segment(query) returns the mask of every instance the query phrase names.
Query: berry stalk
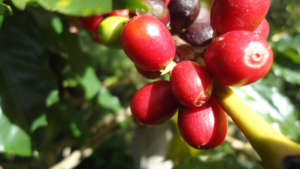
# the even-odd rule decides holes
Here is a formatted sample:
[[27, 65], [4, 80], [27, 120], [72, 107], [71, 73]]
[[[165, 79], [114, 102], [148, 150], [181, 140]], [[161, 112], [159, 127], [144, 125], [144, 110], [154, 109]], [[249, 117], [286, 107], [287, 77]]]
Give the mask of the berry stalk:
[[283, 159], [287, 156], [300, 154], [300, 145], [292, 141], [282, 134], [271, 127], [266, 121], [250, 108], [247, 104], [242, 101], [242, 99], [229, 88], [218, 84], [215, 87], [214, 95], [222, 106], [235, 123], [241, 130], [247, 138], [253, 147], [260, 156], [263, 164], [266, 169], [284, 169], [283, 164]]

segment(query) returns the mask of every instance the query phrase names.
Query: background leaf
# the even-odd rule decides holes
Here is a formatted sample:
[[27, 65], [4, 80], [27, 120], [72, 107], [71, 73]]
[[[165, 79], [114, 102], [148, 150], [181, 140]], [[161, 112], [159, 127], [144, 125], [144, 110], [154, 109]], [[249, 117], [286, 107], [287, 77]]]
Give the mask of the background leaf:
[[142, 9], [146, 9], [146, 5], [143, 5], [142, 0], [96, 0], [98, 1], [92, 0], [83, 0], [85, 1], [79, 0], [37, 0], [39, 4], [48, 10], [55, 11], [65, 14], [76, 16], [87, 16], [95, 14], [111, 12], [114, 9], [121, 9], [128, 8], [132, 10], [144, 8]]
[[31, 132], [33, 132], [37, 130], [38, 128], [47, 126], [48, 122], [47, 124], [47, 119], [46, 114], [42, 114], [42, 115], [38, 117], [38, 118], [34, 120], [31, 126]]
[[240, 88], [236, 88], [235, 90], [250, 106], [252, 108], [261, 115], [272, 124], [273, 127], [289, 137], [295, 140], [300, 139], [300, 133], [297, 131], [299, 127], [299, 122], [297, 113], [296, 108], [292, 103], [287, 97], [283, 95], [279, 88], [275, 86], [270, 86], [267, 80], [265, 79], [261, 81], [252, 85]]
[[12, 0], [13, 4], [18, 8], [22, 10], [24, 10], [27, 4], [36, 0]]
[[23, 130], [9, 121], [3, 112], [1, 108], [0, 109], [0, 152], [4, 152], [8, 154], [16, 154], [22, 156], [30, 156], [32, 152], [31, 147], [31, 143], [30, 136]]
[[[18, 23], [9, 24], [5, 25], [1, 31], [0, 40], [0, 64], [1, 66], [0, 71], [2, 82], [0, 86], [2, 91], [1, 94], [3, 97], [3, 109], [5, 114], [10, 118], [19, 124], [27, 128], [30, 128], [28, 123], [38, 116], [45, 107], [45, 100], [51, 90], [57, 86], [55, 80], [45, 63], [47, 57], [42, 47], [30, 34], [33, 35], [32, 29], [24, 29], [20, 26], [23, 22], [17, 21]], [[28, 20], [27, 16], [23, 16], [27, 23], [28, 25]], [[10, 38], [15, 37], [17, 38]]]
[[38, 0], [39, 4], [45, 8], [52, 11], [55, 11], [70, 15], [76, 15], [85, 16], [94, 14], [99, 13], [103, 13], [108, 12], [112, 10], [112, 0], [100, 0], [96, 1], [92, 0], [83, 0], [85, 1], [79, 0]]

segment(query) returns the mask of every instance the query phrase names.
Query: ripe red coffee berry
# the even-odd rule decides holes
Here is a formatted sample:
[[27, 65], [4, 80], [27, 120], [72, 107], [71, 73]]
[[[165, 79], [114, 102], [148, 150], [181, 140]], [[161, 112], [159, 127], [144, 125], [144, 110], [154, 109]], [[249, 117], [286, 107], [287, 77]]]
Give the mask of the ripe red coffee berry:
[[122, 9], [120, 10], [114, 10], [108, 15], [112, 16], [116, 16], [129, 17], [129, 12], [130, 14], [129, 9]]
[[194, 107], [199, 107], [201, 106], [208, 101], [212, 93], [213, 84], [211, 79], [210, 76], [206, 70], [195, 62], [191, 61], [183, 61], [179, 63], [178, 63], [173, 70], [171, 76], [171, 85], [173, 93], [180, 103], [185, 106], [193, 108]]
[[135, 119], [139, 122], [143, 124], [150, 125], [160, 124], [166, 121], [172, 117], [176, 111], [178, 105], [176, 100], [173, 95], [171, 89], [170, 82], [161, 80], [156, 82], [150, 83], [146, 85], [137, 91], [133, 98], [131, 102], [131, 110]]
[[273, 54], [272, 50], [267, 41], [252, 32], [244, 31], [233, 31], [225, 34], [215, 39], [209, 46], [205, 54], [205, 59], [208, 70], [212, 74], [215, 79], [225, 85], [237, 86], [241, 86], [249, 84], [254, 82], [264, 77], [270, 70], [272, 66], [273, 62]]
[[269, 34], [270, 30], [270, 26], [267, 20], [265, 18], [261, 23], [254, 31], [255, 34], [257, 34], [264, 39], [268, 39]]
[[262, 21], [265, 17], [268, 11], [270, 6], [271, 0], [250, 0], [252, 1], [246, 0], [215, 0], [212, 7], [211, 12], [211, 23], [213, 28], [218, 34], [222, 34], [230, 31], [237, 30], [243, 30], [254, 31]]
[[85, 17], [80, 19], [80, 24], [81, 22], [82, 27], [88, 31], [93, 32], [93, 31], [97, 31], [99, 25], [105, 17], [104, 15], [95, 15], [93, 16]]
[[140, 68], [144, 70], [148, 70], [152, 71], [159, 70], [165, 68], [167, 64], [173, 60], [175, 56], [176, 47], [171, 35], [167, 28], [164, 24], [154, 17], [150, 15], [141, 15], [133, 18], [129, 22], [125, 27], [122, 34], [122, 46], [125, 52], [136, 65]]
[[164, 1], [166, 6], [168, 6], [170, 2], [170, 0], [162, 0]]
[[225, 111], [223, 109], [213, 97], [212, 99], [201, 107], [197, 108], [180, 108], [178, 116], [178, 125], [181, 135], [187, 143], [193, 147], [200, 149], [206, 149], [213, 148], [223, 143], [225, 139], [227, 132], [228, 126], [228, 122]]

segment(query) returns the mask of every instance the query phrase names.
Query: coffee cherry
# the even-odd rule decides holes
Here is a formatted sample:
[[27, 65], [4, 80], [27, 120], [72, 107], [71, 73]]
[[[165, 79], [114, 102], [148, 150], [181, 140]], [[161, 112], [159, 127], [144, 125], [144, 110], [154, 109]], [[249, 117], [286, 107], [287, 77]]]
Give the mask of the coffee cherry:
[[261, 23], [254, 31], [255, 34], [257, 34], [264, 39], [268, 39], [269, 34], [270, 30], [270, 26], [267, 20], [265, 18]]
[[141, 1], [147, 8], [147, 10], [136, 10], [137, 17], [138, 15], [149, 14], [156, 17], [158, 19], [163, 23], [166, 25], [168, 25], [170, 21], [170, 15], [169, 10], [164, 1], [162, 0], [141, 0]]
[[270, 6], [271, 0], [250, 0], [252, 1], [246, 0], [215, 0], [212, 7], [211, 12], [211, 23], [213, 28], [218, 34], [222, 34], [230, 31], [237, 30], [243, 30], [254, 31], [262, 21], [265, 17], [268, 11]]
[[133, 98], [131, 102], [131, 108], [133, 115], [137, 121], [143, 124], [150, 125], [159, 124], [163, 123], [172, 117], [176, 111], [178, 106], [176, 100], [173, 95], [171, 90], [170, 83], [166, 81], [161, 80], [156, 82], [150, 83], [146, 85], [137, 91]]
[[206, 7], [202, 6], [201, 5], [200, 11], [197, 17], [193, 23], [188, 27], [187, 26], [186, 30], [180, 33], [180, 37], [190, 44], [194, 46], [198, 46], [201, 47], [205, 46], [210, 43], [211, 40], [214, 32], [210, 24], [210, 13], [208, 9]]
[[128, 19], [129, 15], [129, 9], [122, 9], [120, 10], [114, 10], [108, 15], [112, 16], [116, 16], [127, 17]]
[[174, 42], [170, 33], [164, 24], [154, 17], [149, 15], [141, 15], [131, 19], [124, 29], [122, 35], [122, 45], [125, 52], [136, 65], [140, 68], [144, 70], [156, 71], [164, 68], [174, 59], [176, 47]]
[[103, 20], [99, 26], [99, 38], [102, 43], [107, 46], [111, 48], [120, 48], [122, 47], [121, 42], [121, 33], [123, 29], [125, 24], [127, 23], [129, 19], [125, 17], [115, 16], [110, 16]]
[[136, 66], [137, 71], [143, 76], [146, 78], [151, 79], [153, 79], [161, 77], [161, 72], [159, 71], [150, 71], [144, 70]]
[[162, 0], [164, 1], [166, 6], [168, 6], [170, 2], [170, 0]]
[[193, 24], [186, 29], [186, 31], [180, 34], [180, 37], [186, 41], [187, 42], [194, 46], [200, 46], [198, 47], [205, 46], [211, 42], [213, 35], [213, 30], [209, 23], [205, 23], [195, 22]]
[[80, 19], [80, 24], [81, 22], [82, 27], [88, 31], [93, 32], [93, 31], [97, 31], [99, 25], [105, 17], [104, 15], [93, 15], [95, 16], [85, 17]]
[[178, 119], [178, 125], [181, 135], [188, 144], [195, 148], [202, 149], [206, 149], [213, 148], [223, 143], [225, 139], [227, 132], [228, 126], [228, 122], [225, 111], [223, 109], [217, 102], [214, 98], [210, 98], [212, 99], [201, 107], [197, 108], [185, 108], [181, 107], [179, 110]]
[[245, 31], [232, 31], [225, 34], [215, 39], [209, 46], [205, 54], [205, 58], [208, 70], [213, 76], [216, 80], [226, 85], [241, 86], [249, 84], [254, 82], [264, 77], [270, 70], [272, 66], [273, 60], [273, 53], [271, 48], [266, 41], [257, 35], [251, 32]]
[[178, 33], [182, 32], [183, 29], [186, 28], [193, 23], [197, 16], [198, 16], [200, 8], [200, 1], [198, 0], [172, 0], [168, 6], [170, 11], [171, 17], [171, 24], [172, 32], [174, 33]]
[[145, 0], [147, 1], [149, 5], [148, 5], [150, 9], [149, 11], [151, 15], [155, 16], [157, 18], [163, 23], [166, 25], [168, 25], [170, 21], [170, 15], [169, 10], [168, 8], [162, 0]]
[[193, 108], [194, 107], [199, 107], [201, 106], [208, 101], [212, 93], [212, 87], [213, 87], [211, 78], [204, 68], [199, 65], [195, 62], [191, 61], [183, 61], [179, 63], [178, 63], [173, 70], [171, 76], [171, 85], [173, 93], [181, 104], [185, 106]]

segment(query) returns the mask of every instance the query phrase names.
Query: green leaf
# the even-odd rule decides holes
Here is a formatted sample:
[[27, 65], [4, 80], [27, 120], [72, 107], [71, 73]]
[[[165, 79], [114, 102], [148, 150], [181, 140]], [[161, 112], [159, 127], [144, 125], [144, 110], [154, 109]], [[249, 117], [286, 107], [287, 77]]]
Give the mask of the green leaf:
[[136, 10], [137, 9], [148, 9], [146, 8], [148, 7], [143, 4], [142, 0], [12, 0], [13, 4], [18, 8], [22, 10], [26, 9], [25, 8], [29, 3], [36, 2], [46, 9], [52, 11], [54, 11], [62, 13], [67, 15], [80, 16], [87, 16], [102, 13], [106, 13], [111, 11], [115, 9], [124, 9], [128, 8], [132, 11]]
[[61, 34], [63, 31], [63, 25], [62, 20], [58, 17], [56, 16], [52, 18], [51, 24], [53, 28], [57, 34]]
[[81, 136], [81, 132], [76, 123], [74, 122], [73, 121], [70, 125], [71, 130], [74, 137], [80, 137]]
[[99, 105], [110, 110], [115, 111], [113, 112], [118, 112], [122, 110], [122, 107], [118, 98], [119, 97], [114, 96], [110, 93], [108, 89], [102, 86], [100, 90], [100, 92], [98, 96], [98, 101]]
[[93, 98], [100, 90], [101, 84], [98, 78], [96, 73], [92, 67], [87, 67], [84, 74], [79, 80], [81, 84], [85, 90], [85, 96], [88, 100]]
[[274, 56], [279, 57], [277, 56], [279, 53], [280, 57], [284, 57], [288, 59], [290, 59], [290, 61], [296, 64], [300, 64], [300, 51], [299, 47], [300, 43], [300, 32], [297, 32], [292, 34], [287, 34], [272, 35], [276, 37], [276, 36], [281, 37], [280, 39], [273, 43], [272, 44], [274, 50], [276, 55]]
[[300, 133], [296, 132], [299, 127], [299, 122], [297, 118], [297, 113], [295, 107], [291, 102], [288, 97], [282, 94], [279, 88], [274, 85], [271, 86], [269, 82], [272, 82], [266, 78], [258, 82], [249, 86], [244, 87], [235, 89], [235, 90], [250, 106], [252, 108], [261, 115], [272, 124], [273, 127], [292, 139], [296, 139], [300, 137]]
[[50, 107], [56, 103], [60, 102], [59, 101], [59, 91], [58, 90], [54, 90], [52, 91], [51, 91], [46, 100], [46, 106], [49, 107]]
[[85, 16], [99, 13], [103, 13], [108, 12], [112, 10], [112, 0], [38, 0], [39, 4], [48, 10], [55, 11], [66, 14], [70, 15]]
[[36, 1], [34, 0], [12, 0], [13, 4], [18, 8], [22, 10], [24, 10], [26, 6], [29, 2]]
[[140, 9], [147, 10], [148, 10], [148, 8], [145, 4], [143, 0], [113, 0], [114, 2], [114, 7], [116, 7], [120, 9], [124, 9], [127, 8], [131, 10], [129, 11], [142, 10]]
[[0, 16], [0, 30], [1, 28], [4, 20], [4, 16]]
[[40, 43], [36, 41], [34, 33], [32, 31], [33, 29], [29, 26], [25, 28], [20, 26], [24, 22], [34, 27], [34, 24], [28, 22], [29, 18], [23, 14], [21, 15], [13, 15], [13, 17], [7, 20], [6, 24], [1, 31], [0, 42], [0, 74], [1, 82], [0, 87], [2, 91], [3, 103], [3, 108], [4, 112], [10, 119], [12, 121], [23, 127], [27, 130], [29, 130], [31, 121], [33, 120], [43, 112], [46, 106], [46, 99], [49, 94], [56, 86], [56, 82], [53, 75], [46, 64], [48, 57]]
[[31, 126], [31, 131], [32, 133], [38, 129], [39, 128], [44, 127], [48, 125], [46, 114], [43, 114], [36, 119], [34, 121]]
[[278, 63], [274, 63], [273, 67], [273, 71], [277, 76], [281, 77], [286, 81], [290, 83], [300, 85], [300, 69], [299, 65], [298, 65], [291, 63], [277, 62]]
[[136, 10], [137, 9], [147, 9], [147, 7], [143, 4], [142, 0], [83, 0], [37, 0], [40, 5], [46, 9], [52, 11], [56, 11], [64, 14], [76, 16], [87, 16], [102, 13], [106, 13], [111, 11], [115, 9], [123, 9], [128, 8], [132, 11]]
[[299, 85], [300, 83], [300, 51], [299, 47], [300, 43], [300, 34], [299, 32], [291, 35], [287, 34], [282, 35], [280, 36], [284, 36], [279, 40], [277, 42], [273, 43], [273, 47], [275, 55], [275, 62], [273, 66], [273, 72], [278, 76], [282, 78], [286, 81], [290, 83]]
[[30, 156], [32, 152], [31, 147], [31, 141], [30, 137], [27, 133], [17, 126], [11, 123], [8, 119], [3, 112], [1, 108], [0, 109], [0, 152], [3, 152], [9, 154], [15, 154], [23, 156]]

